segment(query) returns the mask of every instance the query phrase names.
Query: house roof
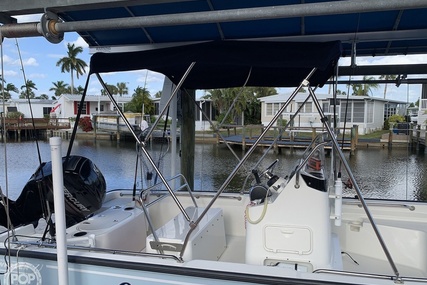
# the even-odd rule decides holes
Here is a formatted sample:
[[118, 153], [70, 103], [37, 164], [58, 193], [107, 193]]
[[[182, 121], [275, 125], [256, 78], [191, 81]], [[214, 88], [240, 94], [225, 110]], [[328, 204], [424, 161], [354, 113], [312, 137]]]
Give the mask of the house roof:
[[[377, 97], [365, 96], [358, 96], [352, 95], [348, 96], [344, 95], [337, 95], [337, 99], [341, 100], [362, 101], [362, 100], [375, 101], [387, 102], [399, 104], [407, 104], [407, 102], [397, 100], [387, 99]], [[260, 102], [271, 103], [283, 103], [286, 99], [290, 97], [290, 92], [285, 94], [278, 94], [259, 98]], [[295, 97], [294, 102], [304, 102], [307, 97], [307, 93], [303, 93], [299, 92]], [[333, 99], [333, 94], [324, 94], [316, 93], [317, 99], [322, 100], [326, 100]]]
[[[88, 102], [108, 101], [110, 101], [107, 96], [88, 95], [85, 97], [85, 101]], [[64, 94], [60, 96], [56, 101], [60, 100], [62, 98], [66, 100], [73, 101], [80, 101], [82, 97], [82, 95], [76, 95]], [[119, 102], [128, 102], [132, 100], [132, 97], [126, 96], [115, 96], [115, 99]]]

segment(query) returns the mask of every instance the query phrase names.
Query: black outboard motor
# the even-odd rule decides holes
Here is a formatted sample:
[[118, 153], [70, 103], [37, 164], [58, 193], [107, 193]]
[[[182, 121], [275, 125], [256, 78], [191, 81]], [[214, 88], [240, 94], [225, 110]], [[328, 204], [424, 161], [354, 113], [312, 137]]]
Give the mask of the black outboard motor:
[[[93, 162], [87, 158], [79, 156], [71, 156], [67, 159], [63, 158], [65, 210], [67, 225], [68, 227], [85, 219], [96, 211], [101, 208], [106, 191], [106, 183], [102, 174]], [[9, 214], [12, 226], [17, 226], [29, 224], [36, 224], [39, 219], [43, 217], [43, 210], [48, 204], [52, 213], [54, 209], [53, 203], [52, 162], [48, 162], [42, 164], [32, 176], [25, 186], [21, 194], [16, 201], [9, 200]], [[7, 227], [6, 205], [0, 204], [0, 225]]]

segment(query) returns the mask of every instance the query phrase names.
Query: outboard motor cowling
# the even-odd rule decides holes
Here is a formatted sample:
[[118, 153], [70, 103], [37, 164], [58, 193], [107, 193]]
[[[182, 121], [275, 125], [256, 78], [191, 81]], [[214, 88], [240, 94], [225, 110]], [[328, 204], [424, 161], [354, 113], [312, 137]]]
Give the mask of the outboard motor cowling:
[[[80, 156], [69, 156], [68, 159], [63, 158], [65, 212], [68, 226], [81, 221], [85, 219], [96, 211], [101, 208], [106, 191], [106, 183], [102, 174], [94, 163], [90, 159]], [[52, 166], [51, 162], [46, 162], [41, 165], [31, 177], [25, 186], [21, 194], [16, 201], [9, 200], [9, 213], [12, 225], [16, 226], [35, 223], [43, 216], [43, 208], [44, 204], [48, 203], [52, 212], [54, 209], [52, 174]], [[4, 205], [0, 205], [0, 224], [7, 227], [7, 217]]]

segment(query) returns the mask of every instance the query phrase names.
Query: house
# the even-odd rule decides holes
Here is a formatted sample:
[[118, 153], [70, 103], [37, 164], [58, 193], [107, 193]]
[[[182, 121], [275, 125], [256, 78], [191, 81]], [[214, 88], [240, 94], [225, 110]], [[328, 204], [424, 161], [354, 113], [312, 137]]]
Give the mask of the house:
[[31, 110], [30, 105], [27, 99], [10, 99], [4, 102], [5, 107], [3, 111], [3, 103], [1, 100], [0, 112], [5, 114], [6, 117], [8, 112], [19, 112], [23, 114], [24, 118], [31, 118], [33, 114], [33, 118], [41, 118], [49, 116], [52, 109], [54, 100], [36, 99], [31, 99], [30, 104], [31, 102]]
[[[212, 99], [197, 99], [196, 102], [198, 109], [196, 106], [195, 129], [197, 131], [211, 130], [211, 126], [209, 120], [216, 123], [216, 117], [218, 116], [218, 112], [213, 105]], [[161, 99], [156, 97], [153, 101], [155, 111], [153, 115], [157, 116], [161, 113]], [[208, 118], [203, 115], [204, 112]]]
[[427, 121], [427, 84], [422, 84], [422, 89], [419, 103], [418, 118], [418, 123], [421, 127], [421, 128], [425, 130], [426, 129]]
[[[83, 95], [62, 95], [53, 103], [52, 114], [58, 118], [71, 118], [76, 117], [82, 96]], [[86, 116], [105, 113], [114, 112], [115, 109], [108, 96], [101, 96], [87, 95], [85, 99], [84, 105], [82, 111], [82, 116]], [[126, 96], [115, 96], [115, 99], [118, 104], [123, 112], [127, 111], [126, 110], [126, 103], [131, 101], [132, 97]]]
[[[383, 128], [384, 122], [390, 116], [396, 114], [405, 115], [406, 103], [401, 101], [365, 96], [338, 96], [335, 103], [332, 95], [328, 94], [316, 94], [323, 112], [328, 116], [337, 115], [339, 127], [344, 127], [345, 123], [347, 127], [358, 126], [359, 134], [366, 134]], [[321, 127], [322, 123], [319, 115], [312, 100], [309, 99], [295, 118], [294, 117], [293, 127]], [[284, 103], [290, 96], [290, 94], [280, 94], [261, 98], [261, 120], [263, 124], [267, 124], [270, 120], [279, 110]], [[307, 97], [308, 93], [298, 93], [282, 115], [282, 119], [289, 121], [294, 112], [301, 106]]]

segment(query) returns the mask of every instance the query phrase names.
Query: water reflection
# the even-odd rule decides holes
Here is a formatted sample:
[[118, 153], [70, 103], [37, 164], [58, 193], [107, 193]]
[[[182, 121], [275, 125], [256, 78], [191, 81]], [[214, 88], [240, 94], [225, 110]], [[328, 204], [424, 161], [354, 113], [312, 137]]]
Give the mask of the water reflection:
[[[363, 148], [358, 150], [355, 156], [347, 157], [365, 197], [378, 198], [427, 200], [427, 178], [424, 174], [427, 164], [424, 154], [419, 155], [408, 150], [395, 148], [391, 151], [380, 148]], [[74, 143], [72, 154], [89, 157], [97, 164], [106, 178], [108, 189], [125, 188], [132, 188], [134, 183], [136, 158], [135, 143], [123, 142], [118, 144], [114, 141], [105, 141], [79, 140]], [[219, 189], [227, 177], [233, 170], [238, 161], [225, 146], [212, 144], [197, 144], [195, 151], [195, 190], [215, 191]], [[37, 150], [34, 142], [23, 142], [19, 143], [9, 143], [6, 148], [8, 160], [8, 173], [9, 195], [13, 200], [18, 196], [27, 181], [38, 166]], [[303, 151], [286, 149], [280, 154], [268, 153], [258, 170], [263, 170], [278, 157], [279, 161], [275, 168], [275, 174], [286, 175], [292, 171]], [[226, 189], [228, 191], [240, 191], [246, 177], [260, 157], [264, 155], [265, 149], [258, 148], [237, 174]], [[148, 148], [153, 159], [164, 173], [169, 177], [172, 163], [169, 152], [159, 161], [161, 144], [155, 144]], [[1, 153], [0, 160], [0, 184], [5, 192], [4, 157], [4, 144], [0, 144]], [[50, 160], [50, 148], [47, 142], [39, 142], [41, 155], [44, 162]], [[355, 196], [355, 191], [350, 189], [345, 190], [345, 196]], [[239, 159], [245, 154], [237, 147], [235, 151]], [[68, 146], [68, 142], [63, 142], [63, 153], [65, 156]], [[174, 163], [179, 170], [179, 158]], [[137, 184], [145, 183], [138, 177]], [[343, 169], [343, 181], [347, 176]], [[144, 169], [149, 166], [143, 165]]]

